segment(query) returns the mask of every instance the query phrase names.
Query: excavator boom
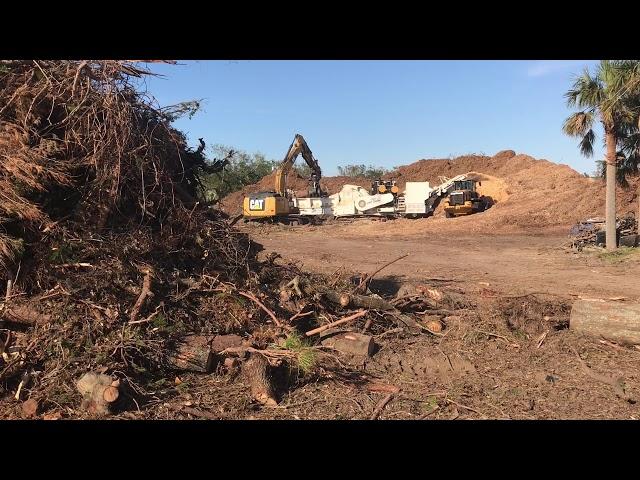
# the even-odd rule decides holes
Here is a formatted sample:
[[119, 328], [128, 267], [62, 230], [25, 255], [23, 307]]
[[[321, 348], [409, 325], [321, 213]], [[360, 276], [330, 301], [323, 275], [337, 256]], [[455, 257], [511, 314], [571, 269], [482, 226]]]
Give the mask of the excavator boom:
[[321, 193], [319, 181], [321, 177], [321, 170], [317, 161], [314, 157], [302, 135], [296, 134], [294, 139], [282, 163], [276, 172], [275, 181], [275, 192], [281, 196], [286, 196], [286, 179], [287, 175], [293, 166], [299, 154], [302, 156], [312, 171], [310, 182], [310, 187], [309, 192], [310, 196], [321, 196]]

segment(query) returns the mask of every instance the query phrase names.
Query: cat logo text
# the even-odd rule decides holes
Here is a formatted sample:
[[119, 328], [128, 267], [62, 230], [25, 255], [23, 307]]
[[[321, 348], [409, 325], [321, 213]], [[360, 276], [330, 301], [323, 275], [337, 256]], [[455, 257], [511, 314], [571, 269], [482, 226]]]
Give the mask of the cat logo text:
[[249, 204], [249, 209], [253, 211], [259, 210], [260, 211], [264, 210], [264, 199], [250, 199]]

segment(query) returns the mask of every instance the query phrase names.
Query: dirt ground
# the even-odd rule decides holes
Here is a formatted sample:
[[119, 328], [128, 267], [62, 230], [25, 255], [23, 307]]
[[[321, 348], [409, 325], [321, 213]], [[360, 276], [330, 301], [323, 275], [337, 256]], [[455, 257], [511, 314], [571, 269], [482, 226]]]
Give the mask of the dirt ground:
[[[640, 419], [640, 369], [640, 350], [585, 336], [568, 329], [571, 305], [577, 298], [624, 298], [619, 301], [634, 301], [640, 299], [640, 256], [637, 252], [618, 256], [603, 255], [597, 251], [578, 252], [564, 248], [570, 226], [577, 221], [602, 214], [604, 207], [604, 182], [583, 176], [569, 167], [507, 150], [492, 156], [470, 155], [452, 159], [420, 160], [388, 174], [402, 189], [407, 181], [428, 181], [434, 185], [463, 172], [479, 181], [478, 192], [491, 197], [495, 205], [481, 214], [447, 220], [439, 207], [429, 219], [334, 221], [326, 225], [292, 227], [238, 223], [238, 227], [263, 246], [262, 259], [278, 254], [282, 263], [291, 262], [306, 271], [327, 274], [327, 281], [343, 276], [354, 280], [405, 254], [409, 256], [384, 269], [371, 283], [371, 291], [389, 298], [421, 284], [458, 300], [442, 307], [455, 313], [438, 317], [444, 327], [440, 336], [424, 332], [416, 336], [396, 327], [388, 317], [380, 314], [370, 323], [358, 320], [348, 328], [372, 335], [377, 346], [373, 356], [364, 360], [326, 351], [316, 374], [283, 380], [282, 395], [277, 408], [262, 408], [251, 402], [245, 388], [229, 374], [196, 379], [182, 398], [183, 404], [206, 412], [207, 418], [296, 419], [543, 419]], [[273, 188], [273, 176], [264, 177], [259, 183], [227, 196], [220, 204], [228, 215], [239, 215], [244, 195]], [[628, 188], [617, 188], [619, 214], [637, 209], [638, 178], [632, 178]], [[370, 180], [338, 177], [323, 177], [323, 188], [334, 194], [346, 183], [368, 186]], [[167, 405], [166, 416], [194, 417], [188, 411]], [[288, 186], [301, 191], [307, 185], [303, 178], [291, 177]], [[428, 312], [421, 321], [430, 321]]]
[[[557, 230], [541, 235], [514, 233], [489, 235], [461, 233], [454, 230], [438, 234], [431, 228], [427, 233], [394, 235], [395, 231], [402, 230], [401, 222], [418, 227], [440, 219], [404, 220], [383, 222], [363, 220], [340, 226], [308, 226], [292, 227], [247, 225], [243, 227], [265, 248], [264, 255], [274, 251], [286, 258], [302, 264], [305, 269], [332, 273], [342, 267], [348, 271], [367, 272], [407, 252], [410, 256], [386, 268], [383, 274], [399, 283], [410, 280], [445, 279], [472, 291], [482, 285], [508, 294], [536, 292], [561, 295], [567, 298], [585, 296], [611, 297], [623, 295], [631, 299], [640, 299], [640, 282], [630, 281], [640, 275], [640, 262], [631, 258], [623, 262], [601, 259], [598, 255], [562, 248], [568, 238]], [[461, 218], [443, 221], [450, 223], [459, 223], [467, 219]]]
[[[338, 270], [346, 272], [368, 272], [407, 252], [410, 256], [383, 270], [370, 289], [391, 295], [403, 285], [421, 283], [468, 301], [457, 308], [456, 315], [444, 318], [444, 335], [412, 335], [389, 328], [370, 328], [378, 346], [372, 358], [362, 361], [336, 356], [336, 362], [349, 368], [332, 370], [326, 366], [322, 375], [299, 380], [275, 409], [261, 408], [247, 401], [240, 406], [241, 388], [224, 374], [199, 381], [184, 398], [184, 404], [198, 406], [214, 418], [287, 419], [369, 419], [390, 393], [365, 388], [372, 383], [400, 388], [380, 412], [379, 419], [640, 419], [640, 350], [585, 336], [567, 328], [571, 302], [579, 297], [627, 297], [627, 301], [640, 299], [640, 283], [631, 280], [640, 274], [640, 255], [632, 255], [618, 262], [591, 252], [574, 253], [560, 247], [567, 237], [556, 232], [538, 236], [519, 234], [489, 235], [442, 234], [414, 235], [393, 238], [394, 224], [365, 221], [334, 227], [241, 226], [265, 247], [262, 256], [274, 252], [307, 268], [335, 275]], [[363, 234], [368, 228], [389, 233]], [[623, 385], [624, 396], [616, 386]]]

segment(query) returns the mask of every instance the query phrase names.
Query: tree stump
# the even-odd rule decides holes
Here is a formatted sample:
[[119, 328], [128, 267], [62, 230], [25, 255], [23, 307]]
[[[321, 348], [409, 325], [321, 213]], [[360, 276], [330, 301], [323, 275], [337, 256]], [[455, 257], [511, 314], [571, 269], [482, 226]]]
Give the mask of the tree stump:
[[237, 347], [243, 346], [243, 338], [238, 335], [231, 334], [229, 335], [217, 335], [211, 342], [211, 350], [216, 353], [222, 352], [228, 348]]
[[263, 355], [256, 353], [252, 353], [247, 361], [243, 363], [242, 373], [250, 387], [253, 398], [262, 404], [268, 406], [276, 406], [277, 402], [271, 380], [270, 372], [269, 371], [270, 367], [268, 362]]

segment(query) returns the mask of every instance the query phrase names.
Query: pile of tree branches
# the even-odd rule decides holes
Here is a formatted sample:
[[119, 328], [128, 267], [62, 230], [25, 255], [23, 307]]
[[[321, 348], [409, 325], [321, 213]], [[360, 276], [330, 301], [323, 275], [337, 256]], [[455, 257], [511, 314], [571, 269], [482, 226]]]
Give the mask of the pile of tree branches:
[[129, 61], [0, 61], [0, 222], [0, 266], [9, 269], [19, 255], [24, 242], [31, 243], [41, 238], [43, 231], [60, 219], [73, 218], [89, 228], [102, 229], [124, 223], [164, 225], [167, 217], [174, 209], [194, 203], [198, 185], [197, 170], [206, 164], [201, 149], [194, 151], [187, 147], [185, 136], [170, 126], [171, 113], [155, 106], [154, 101], [138, 88], [139, 78], [152, 73]]

